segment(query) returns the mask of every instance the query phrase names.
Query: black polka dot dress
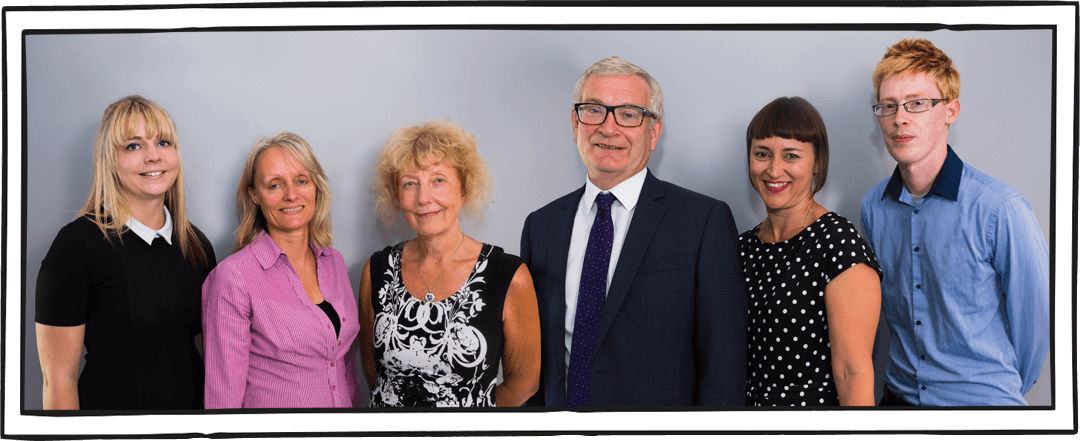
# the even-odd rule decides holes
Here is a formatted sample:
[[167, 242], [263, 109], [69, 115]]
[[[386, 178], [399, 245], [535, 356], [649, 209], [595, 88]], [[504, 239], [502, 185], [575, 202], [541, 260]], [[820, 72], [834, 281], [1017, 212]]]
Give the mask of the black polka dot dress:
[[859, 263], [866, 263], [881, 274], [874, 254], [849, 220], [830, 211], [791, 239], [776, 243], [764, 243], [758, 237], [760, 225], [740, 235], [740, 255], [748, 297], [747, 406], [834, 406], [839, 404], [831, 367], [831, 356], [824, 295], [826, 285], [843, 271]]

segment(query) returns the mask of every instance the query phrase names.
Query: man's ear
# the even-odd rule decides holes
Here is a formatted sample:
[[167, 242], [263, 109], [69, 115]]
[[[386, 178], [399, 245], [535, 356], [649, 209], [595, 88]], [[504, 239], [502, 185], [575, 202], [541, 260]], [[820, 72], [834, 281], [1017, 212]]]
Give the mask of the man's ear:
[[576, 145], [577, 139], [577, 133], [579, 126], [579, 122], [577, 119], [576, 109], [571, 108], [571, 117], [572, 129], [574, 138], [573, 140]]
[[946, 110], [946, 122], [949, 126], [954, 123], [958, 117], [961, 109], [961, 104], [958, 98], [952, 100], [945, 104]]
[[650, 151], [655, 151], [659, 138], [663, 130], [663, 121], [656, 118], [650, 127]]

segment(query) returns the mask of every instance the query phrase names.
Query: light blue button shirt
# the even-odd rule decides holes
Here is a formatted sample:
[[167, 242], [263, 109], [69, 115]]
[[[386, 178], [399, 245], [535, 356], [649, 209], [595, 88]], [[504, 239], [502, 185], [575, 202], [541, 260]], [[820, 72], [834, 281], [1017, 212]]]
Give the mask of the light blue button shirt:
[[1049, 251], [1028, 201], [1012, 187], [963, 163], [949, 146], [946, 161], [927, 196], [917, 205], [901, 182], [899, 168], [887, 179], [873, 187], [863, 198], [861, 212], [866, 238], [874, 251], [884, 274], [882, 282], [882, 305], [892, 335], [889, 362], [886, 370], [885, 387], [909, 403], [927, 406], [976, 406], [1027, 405], [1023, 395], [1035, 384], [1049, 348]]

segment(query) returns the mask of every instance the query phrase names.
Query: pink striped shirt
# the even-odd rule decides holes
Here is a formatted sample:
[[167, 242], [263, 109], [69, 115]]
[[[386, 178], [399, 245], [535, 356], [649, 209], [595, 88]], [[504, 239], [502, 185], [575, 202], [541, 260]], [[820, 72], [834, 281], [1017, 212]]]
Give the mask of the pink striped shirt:
[[341, 320], [340, 338], [326, 314], [307, 298], [299, 277], [289, 262], [288, 257], [265, 232], [261, 232], [255, 241], [222, 261], [204, 282], [202, 289], [203, 328], [206, 366], [205, 408], [227, 408], [360, 407], [361, 391], [352, 344], [360, 329], [357, 305], [343, 258], [335, 248], [315, 249], [319, 287], [325, 300], [330, 302]]

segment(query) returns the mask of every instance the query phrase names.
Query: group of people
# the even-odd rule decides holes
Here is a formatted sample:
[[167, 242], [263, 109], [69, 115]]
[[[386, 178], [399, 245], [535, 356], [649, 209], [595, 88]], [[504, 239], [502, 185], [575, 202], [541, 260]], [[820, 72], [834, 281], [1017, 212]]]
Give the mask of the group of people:
[[664, 128], [661, 86], [645, 70], [615, 56], [590, 65], [575, 85], [571, 122], [578, 151], [588, 173], [583, 186], [531, 213], [524, 222], [519, 257], [462, 233], [460, 218], [478, 215], [489, 200], [491, 176], [471, 133], [443, 119], [391, 133], [375, 164], [376, 210], [389, 225], [401, 215], [416, 237], [375, 252], [365, 263], [355, 292], [343, 256], [331, 246], [330, 184], [310, 144], [288, 131], [259, 139], [250, 150], [235, 193], [239, 222], [234, 253], [218, 263], [212, 245], [185, 213], [183, 174], [175, 124], [162, 107], [140, 96], [125, 97], [107, 108], [95, 139], [93, 187], [78, 217], [59, 232], [41, 266], [36, 289], [36, 327], [45, 409], [137, 409], [359, 407], [363, 389], [355, 356], [358, 349], [371, 407], [594, 406], [874, 406], [873, 345], [882, 310], [892, 334], [881, 406], [1025, 405], [1024, 395], [1036, 381], [1049, 347], [1049, 253], [1029, 203], [1010, 186], [963, 163], [947, 143], [948, 128], [959, 116], [959, 74], [949, 58], [926, 39], [905, 39], [890, 47], [873, 72], [877, 117], [887, 150], [897, 163], [894, 174], [866, 192], [861, 208], [862, 237], [851, 222], [814, 201], [827, 181], [829, 150], [825, 123], [812, 105], [800, 97], [777, 98], [754, 115], [746, 130], [747, 176], [767, 208], [763, 222], [739, 235], [728, 204], [658, 179], [646, 166]]

